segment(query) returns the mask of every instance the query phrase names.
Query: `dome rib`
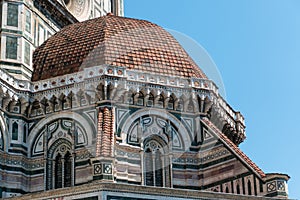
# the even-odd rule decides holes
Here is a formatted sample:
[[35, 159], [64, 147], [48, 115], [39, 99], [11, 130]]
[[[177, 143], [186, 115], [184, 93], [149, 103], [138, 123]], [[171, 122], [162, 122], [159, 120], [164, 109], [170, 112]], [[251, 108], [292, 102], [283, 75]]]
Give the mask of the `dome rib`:
[[170, 76], [204, 78], [208, 78], [180, 45], [172, 35], [159, 26], [147, 21], [121, 17], [110, 15], [70, 25], [64, 28], [49, 39], [35, 50], [33, 58], [33, 72], [32, 81], [37, 81], [55, 77], [80, 71], [86, 68], [105, 64], [125, 67], [129, 70], [134, 70]]

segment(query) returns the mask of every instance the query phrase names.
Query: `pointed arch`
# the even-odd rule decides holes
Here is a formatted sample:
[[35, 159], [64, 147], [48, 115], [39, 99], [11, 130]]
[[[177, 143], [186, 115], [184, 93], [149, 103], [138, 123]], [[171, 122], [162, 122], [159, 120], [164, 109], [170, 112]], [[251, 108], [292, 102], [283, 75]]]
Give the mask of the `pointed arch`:
[[153, 136], [148, 138], [144, 140], [144, 154], [143, 158], [144, 172], [143, 171], [144, 177], [144, 184], [148, 186], [165, 187], [170, 187], [170, 181], [171, 183], [170, 176], [170, 161], [168, 156], [168, 152], [169, 150], [166, 143], [161, 139], [158, 137]]
[[164, 96], [161, 94], [157, 96], [155, 102], [155, 106], [159, 108], [164, 108]]
[[15, 122], [13, 122], [12, 127], [12, 140], [18, 140], [18, 133], [19, 131], [18, 124], [15, 120]]
[[172, 110], [174, 110], [175, 104], [174, 106], [175, 102], [175, 99], [172, 94], [169, 98], [169, 100], [167, 104], [167, 109]]
[[61, 95], [60, 93], [59, 100], [60, 106], [62, 109], [66, 109], [67, 108], [67, 104], [65, 103], [67, 103], [67, 99], [66, 95], [62, 93]]
[[80, 89], [77, 93], [76, 95], [79, 105], [82, 106], [88, 105], [90, 102], [89, 103], [89, 99], [88, 97], [84, 91]]
[[144, 102], [145, 94], [144, 96], [143, 92], [140, 91], [138, 94], [137, 100], [136, 103], [137, 105], [144, 106]]
[[72, 150], [72, 144], [70, 141], [61, 138], [57, 140], [53, 143], [49, 149], [47, 156], [47, 165], [46, 172], [47, 170], [46, 179], [46, 186], [47, 190], [60, 188], [69, 187], [74, 185], [73, 178], [74, 171], [73, 167], [74, 165], [71, 152]]
[[[40, 102], [43, 108], [44, 113], [47, 113], [47, 107], [49, 106], [49, 102], [47, 98], [45, 96]], [[49, 109], [48, 111], [50, 111]]]
[[186, 106], [185, 104], [186, 108], [185, 106], [184, 111], [193, 112], [195, 111], [195, 106], [192, 98], [189, 98], [187, 101]]
[[16, 103], [15, 100], [11, 100], [11, 102], [10, 100], [7, 106], [7, 110], [10, 112], [13, 112], [13, 109]]
[[74, 93], [73, 92], [72, 90], [67, 96], [67, 97], [69, 104], [70, 108], [74, 108], [72, 107], [76, 106], [76, 97]]
[[177, 103], [176, 110], [179, 111], [183, 111], [184, 105], [184, 103], [183, 98], [179, 98]]
[[54, 94], [50, 99], [49, 101], [51, 104], [51, 111], [53, 111], [57, 110], [57, 105], [59, 105], [57, 98]]
[[154, 105], [154, 99], [155, 101], [154, 96], [152, 93], [149, 93], [147, 102], [147, 106], [149, 107], [153, 107]]

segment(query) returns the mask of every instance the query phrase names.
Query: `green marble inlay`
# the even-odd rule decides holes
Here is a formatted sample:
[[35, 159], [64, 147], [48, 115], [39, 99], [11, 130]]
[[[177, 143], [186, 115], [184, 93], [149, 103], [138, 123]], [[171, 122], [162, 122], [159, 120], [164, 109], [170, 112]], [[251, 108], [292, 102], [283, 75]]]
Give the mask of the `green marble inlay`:
[[24, 60], [25, 64], [30, 65], [30, 44], [27, 42], [25, 42], [24, 58]]
[[7, 25], [10, 26], [18, 27], [18, 6], [17, 4], [9, 3], [7, 5]]
[[26, 10], [26, 19], [25, 30], [29, 33], [31, 33], [31, 12], [28, 10]]
[[18, 51], [17, 43], [18, 39], [17, 37], [13, 37], [7, 36], [6, 39], [6, 58], [11, 59], [17, 59], [17, 49]]

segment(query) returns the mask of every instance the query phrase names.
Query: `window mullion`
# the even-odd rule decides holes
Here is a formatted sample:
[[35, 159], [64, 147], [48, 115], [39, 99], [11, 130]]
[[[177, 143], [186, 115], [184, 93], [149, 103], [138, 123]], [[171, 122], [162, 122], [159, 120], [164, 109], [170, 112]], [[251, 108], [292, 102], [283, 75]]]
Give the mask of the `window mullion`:
[[64, 170], [65, 166], [65, 159], [66, 158], [62, 157], [62, 162], [61, 160], [62, 166], [62, 170], [61, 168], [62, 172], [61, 171], [62, 175], [61, 177], [62, 181], [61, 179], [62, 182], [62, 188], [64, 188], [64, 184], [65, 172], [65, 168]]
[[161, 158], [162, 160], [161, 159], [162, 166], [161, 164], [162, 169], [163, 183], [163, 187], [166, 187], [166, 183], [165, 179], [166, 181], [165, 172], [165, 155], [162, 154]]
[[152, 174], [153, 182], [153, 186], [156, 186], [156, 178], [155, 180], [156, 174], [156, 168], [155, 157], [155, 153], [153, 150], [151, 155], [152, 163]]

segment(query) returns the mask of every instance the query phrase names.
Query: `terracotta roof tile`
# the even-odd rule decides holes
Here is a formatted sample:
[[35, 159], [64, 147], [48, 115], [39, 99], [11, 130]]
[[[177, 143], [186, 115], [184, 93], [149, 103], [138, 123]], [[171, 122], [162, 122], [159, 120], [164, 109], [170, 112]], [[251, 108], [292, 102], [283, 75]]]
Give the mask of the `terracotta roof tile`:
[[238, 155], [256, 172], [261, 176], [261, 178], [265, 177], [266, 176], [264, 172], [247, 156], [226, 136], [211, 122], [207, 119], [202, 119], [202, 122], [215, 131], [215, 134], [216, 132], [225, 143]]
[[207, 78], [205, 75], [175, 39], [169, 33], [159, 26], [147, 21], [127, 18], [110, 15], [70, 25], [61, 30], [34, 51], [33, 64], [34, 70], [32, 80], [36, 81], [79, 71], [87, 67], [91, 67], [103, 64], [122, 66], [128, 69], [139, 70], [152, 73], [156, 73], [173, 76]]

